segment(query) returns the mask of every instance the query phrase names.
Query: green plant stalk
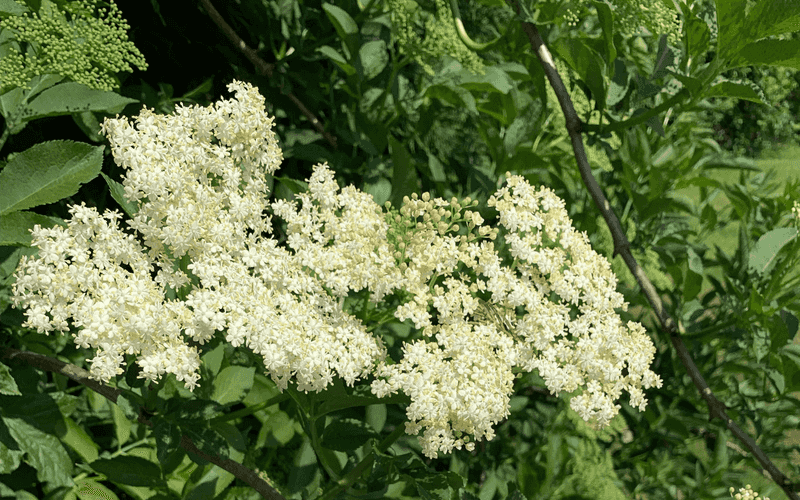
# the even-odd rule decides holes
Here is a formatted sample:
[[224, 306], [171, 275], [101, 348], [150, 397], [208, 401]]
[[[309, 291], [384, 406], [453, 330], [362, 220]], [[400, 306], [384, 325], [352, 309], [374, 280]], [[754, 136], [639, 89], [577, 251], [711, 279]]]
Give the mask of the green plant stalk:
[[450, 4], [453, 15], [453, 21], [460, 39], [468, 48], [474, 51], [483, 51], [488, 49], [499, 42], [506, 33], [502, 33], [499, 37], [492, 41], [484, 43], [478, 43], [472, 40], [466, 32], [463, 22], [461, 18], [457, 0], [450, 0]]

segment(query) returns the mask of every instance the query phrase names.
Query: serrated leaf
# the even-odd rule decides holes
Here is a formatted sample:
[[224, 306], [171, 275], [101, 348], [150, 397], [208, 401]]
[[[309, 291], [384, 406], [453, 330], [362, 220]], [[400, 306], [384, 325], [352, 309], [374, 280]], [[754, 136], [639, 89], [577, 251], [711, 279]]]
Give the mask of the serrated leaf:
[[9, 474], [18, 468], [23, 459], [24, 452], [20, 450], [12, 450], [0, 441], [0, 474]]
[[75, 482], [75, 493], [80, 500], [119, 500], [119, 497], [111, 490], [105, 486], [91, 479], [82, 479]]
[[40, 143], [15, 156], [0, 173], [0, 215], [54, 202], [75, 194], [82, 184], [94, 179], [99, 173], [102, 166], [104, 146], [93, 146], [72, 141], [60, 140]]
[[63, 446], [55, 436], [43, 432], [22, 420], [17, 418], [2, 418], [9, 431], [21, 450], [25, 453], [24, 460], [37, 470], [37, 479], [53, 486], [72, 486], [72, 477], [73, 463]]
[[126, 485], [151, 487], [156, 486], [162, 483], [160, 467], [150, 461], [140, 457], [132, 456], [119, 456], [109, 459], [102, 459], [96, 460], [88, 465], [95, 471], [104, 475], [112, 482]]
[[23, 211], [16, 211], [4, 215], [0, 215], [0, 246], [23, 246], [30, 247], [32, 243], [32, 236], [30, 230], [37, 224], [45, 228], [52, 227], [56, 225], [66, 226], [66, 222], [59, 218], [40, 215], [33, 212]]
[[747, 20], [747, 27], [753, 38], [761, 38], [800, 31], [800, 3], [795, 0], [772, 0], [768, 1], [756, 2], [749, 14]]
[[499, 66], [485, 67], [485, 74], [476, 74], [466, 69], [462, 69], [457, 76], [459, 86], [465, 89], [481, 92], [496, 92], [506, 94], [514, 88], [514, 84], [508, 74]]
[[765, 94], [755, 83], [747, 81], [735, 81], [727, 80], [716, 84], [703, 93], [703, 97], [725, 97], [746, 100], [762, 104], [768, 104]]
[[213, 385], [213, 392], [211, 399], [221, 404], [226, 404], [241, 401], [253, 385], [253, 379], [255, 371], [255, 367], [230, 366], [221, 370], [218, 375], [214, 378]]
[[22, 106], [17, 118], [27, 121], [44, 117], [64, 115], [89, 111], [105, 112], [111, 114], [119, 113], [127, 104], [139, 102], [135, 99], [131, 99], [109, 91], [96, 90], [75, 82], [68, 82], [54, 86], [43, 91], [28, 104]]
[[727, 67], [757, 66], [761, 65], [778, 66], [796, 69], [800, 69], [800, 38], [797, 39], [783, 40], [767, 39], [769, 40], [762, 40], [748, 44], [739, 51], [734, 59], [734, 64]]

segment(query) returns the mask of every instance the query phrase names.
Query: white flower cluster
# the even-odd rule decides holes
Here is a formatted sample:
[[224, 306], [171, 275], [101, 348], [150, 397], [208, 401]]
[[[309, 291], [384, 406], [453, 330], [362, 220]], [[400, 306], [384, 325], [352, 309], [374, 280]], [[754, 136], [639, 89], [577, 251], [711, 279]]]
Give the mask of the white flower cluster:
[[[337, 375], [350, 383], [370, 372], [376, 359], [383, 359], [382, 345], [340, 307], [288, 251], [266, 236], [271, 230], [265, 174], [274, 172], [283, 159], [261, 96], [249, 85], [234, 83], [228, 86], [237, 98], [206, 107], [179, 107], [173, 116], [159, 116], [144, 108], [133, 126], [126, 118], [106, 120], [102, 129], [109, 137], [116, 163], [128, 170], [124, 183], [126, 199], [139, 202], [139, 210], [129, 224], [138, 233], [145, 246], [116, 226], [117, 213], [108, 212], [101, 218], [94, 209], [74, 206], [68, 228], [34, 229], [34, 243], [40, 249], [38, 258], [23, 260], [18, 268], [14, 294], [15, 304], [27, 307], [28, 325], [42, 332], [69, 329], [68, 317], [79, 330], [77, 344], [98, 349], [90, 371], [95, 378], [106, 381], [120, 372], [124, 354], [136, 354], [143, 376], [153, 381], [170, 372], [192, 389], [199, 378], [199, 355], [187, 339], [202, 344], [220, 330], [233, 345], [245, 344], [261, 356], [270, 375], [283, 389], [294, 375], [300, 390], [323, 390]], [[192, 286], [185, 300], [165, 299], [165, 286], [178, 290], [186, 284]], [[182, 270], [179, 264], [185, 255], [191, 263]]]
[[[633, 406], [645, 408], [644, 389], [662, 384], [649, 367], [656, 350], [639, 323], [622, 324], [614, 309], [625, 307], [608, 262], [591, 249], [586, 235], [573, 230], [562, 201], [546, 188], [534, 189], [522, 178], [514, 175], [491, 199], [513, 261], [507, 265], [494, 248], [500, 228], [490, 228], [473, 208], [477, 202], [431, 198], [428, 193], [405, 199], [399, 210], [379, 208], [370, 196], [350, 186], [340, 189], [327, 165], [316, 165], [305, 194], [269, 205], [265, 174], [274, 172], [282, 159], [262, 98], [251, 86], [235, 82], [229, 86], [237, 98], [208, 107], [179, 108], [173, 116], [158, 116], [144, 109], [133, 126], [123, 117], [104, 123], [117, 163], [129, 170], [124, 182], [126, 197], [140, 205], [130, 225], [144, 243], [117, 227], [118, 213], [100, 214], [85, 206], [73, 207], [67, 228], [34, 229], [38, 257], [21, 262], [14, 291], [15, 305], [27, 307], [28, 325], [42, 332], [78, 327], [77, 344], [98, 349], [90, 372], [103, 381], [121, 372], [124, 354], [136, 355], [144, 377], [153, 380], [172, 372], [191, 389], [198, 381], [199, 356], [190, 341], [201, 344], [220, 331], [234, 347], [243, 344], [262, 356], [268, 373], [282, 389], [293, 379], [300, 390], [323, 391], [337, 376], [349, 383], [373, 375], [372, 390], [379, 398], [399, 390], [409, 396], [407, 433], [419, 434], [424, 454], [432, 457], [494, 437], [493, 426], [507, 416], [515, 369], [538, 370], [551, 392], [576, 392], [570, 404], [587, 422], [605, 426], [620, 408], [614, 403], [626, 391]], [[403, 359], [388, 359], [384, 344], [342, 306], [349, 293], [366, 289], [376, 305], [395, 292], [404, 299], [393, 313], [399, 321], [411, 320], [421, 335], [403, 345]], [[271, 237], [270, 211], [286, 221], [286, 247]], [[171, 300], [169, 290], [184, 292]]]
[[[458, 235], [458, 225], [450, 225], [463, 208], [456, 200], [430, 199], [428, 194], [406, 201], [398, 217], [406, 223], [410, 237], [399, 245], [404, 251], [402, 287], [415, 296], [395, 312], [399, 319], [411, 319], [426, 337], [435, 338], [435, 342], [417, 341], [406, 345], [400, 363], [379, 365], [373, 390], [378, 396], [400, 390], [410, 396], [408, 432], [416, 433], [425, 428], [421, 442], [428, 457], [466, 445], [471, 449], [470, 437], [492, 439], [494, 425], [507, 415], [515, 366], [525, 371], [537, 370], [552, 393], [580, 391], [571, 398], [571, 407], [597, 428], [607, 425], [620, 409], [614, 402], [625, 392], [629, 393], [631, 405], [643, 410], [647, 403], [642, 390], [663, 384], [649, 368], [656, 350], [640, 324], [631, 322], [624, 326], [614, 309], [627, 307], [621, 295], [615, 291], [616, 281], [607, 260], [592, 250], [585, 234], [574, 231], [562, 201], [547, 188], [534, 189], [521, 177], [508, 175], [507, 184], [488, 200], [497, 210], [513, 262], [505, 266], [493, 245], [498, 229], [489, 229], [478, 214], [468, 210], [457, 220], [465, 221], [469, 233]], [[490, 299], [487, 315], [481, 293]], [[477, 238], [471, 233], [477, 227]]]

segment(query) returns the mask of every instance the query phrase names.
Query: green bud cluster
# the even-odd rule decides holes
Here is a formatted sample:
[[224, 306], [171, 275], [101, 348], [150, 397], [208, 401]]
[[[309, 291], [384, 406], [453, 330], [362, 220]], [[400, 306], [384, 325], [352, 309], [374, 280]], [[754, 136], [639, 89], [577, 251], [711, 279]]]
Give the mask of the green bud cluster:
[[[461, 201], [454, 197], [450, 201], [439, 198], [433, 198], [426, 192], [420, 196], [413, 192], [411, 198], [406, 196], [400, 209], [393, 208], [390, 202], [386, 202], [385, 219], [389, 227], [387, 238], [395, 249], [394, 257], [402, 269], [405, 269], [406, 249], [415, 242], [426, 240], [432, 237], [441, 237], [447, 234], [458, 234], [459, 245], [463, 246], [480, 239], [494, 240], [497, 236], [499, 229], [480, 225], [484, 222], [478, 212], [468, 209], [477, 207], [478, 201], [468, 197]], [[466, 234], [460, 234], [463, 226]], [[472, 233], [477, 226], [477, 234]]]
[[15, 87], [29, 88], [30, 80], [36, 76], [46, 74], [56, 74], [98, 90], [111, 90], [119, 86], [114, 73], [132, 70], [132, 64], [142, 70], [148, 67], [142, 54], [127, 37], [129, 26], [112, 0], [99, 7], [99, 0], [78, 0], [58, 5], [48, 0], [43, 0], [38, 12], [30, 12], [22, 1], [16, 0], [27, 11], [21, 15], [9, 17], [3, 20], [0, 37], [3, 41], [5, 55], [0, 60], [0, 87], [5, 91]]
[[[451, 9], [445, 0], [435, 0], [436, 15], [426, 15], [417, 3], [412, 0], [388, 0], [393, 26], [393, 32], [401, 52], [413, 58], [430, 75], [434, 75], [433, 63], [445, 55], [449, 55], [458, 61], [467, 69], [474, 73], [483, 74], [485, 70], [481, 58], [461, 41], [456, 30]], [[424, 40], [417, 31], [417, 25], [424, 23]]]

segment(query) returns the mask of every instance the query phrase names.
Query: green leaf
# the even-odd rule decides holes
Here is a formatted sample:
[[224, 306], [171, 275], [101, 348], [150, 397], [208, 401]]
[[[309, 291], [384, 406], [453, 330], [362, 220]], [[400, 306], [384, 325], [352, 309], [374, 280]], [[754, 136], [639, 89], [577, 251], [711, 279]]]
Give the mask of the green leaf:
[[605, 108], [605, 83], [603, 79], [604, 70], [603, 69], [604, 65], [602, 60], [597, 53], [592, 50], [585, 40], [571, 38], [569, 39], [560, 39], [555, 43], [554, 48], [558, 54], [577, 74], [590, 90], [592, 94], [591, 98], [599, 103], [600, 109]]
[[80, 500], [119, 500], [119, 497], [111, 490], [105, 486], [91, 479], [81, 479], [76, 481], [74, 490]]
[[746, 100], [762, 104], [768, 104], [766, 97], [761, 89], [755, 83], [747, 81], [733, 81], [728, 80], [715, 84], [702, 94], [705, 97], [726, 97]]
[[157, 457], [160, 463], [166, 463], [174, 454], [179, 452], [180, 448], [181, 434], [178, 426], [163, 419], [158, 419], [155, 423], [153, 431], [157, 447]]
[[737, 53], [742, 46], [750, 40], [745, 40], [743, 29], [745, 22], [746, 4], [746, 0], [715, 0], [717, 13], [718, 33], [718, 56], [722, 61], [726, 61], [730, 60], [731, 56]]
[[255, 367], [230, 366], [225, 368], [214, 378], [213, 385], [213, 392], [211, 399], [221, 404], [226, 404], [241, 401], [253, 385], [253, 379], [255, 371]]
[[749, 257], [749, 266], [761, 275], [766, 274], [775, 263], [776, 258], [781, 249], [792, 241], [797, 237], [797, 230], [794, 228], [777, 228], [763, 235], [758, 241], [750, 252]]
[[21, 395], [15, 380], [12, 375], [8, 366], [1, 362], [0, 363], [0, 394], [10, 396], [17, 396]]
[[40, 143], [15, 156], [0, 173], [0, 215], [58, 201], [76, 193], [82, 184], [94, 179], [99, 173], [102, 166], [102, 155], [104, 146], [96, 147], [72, 141], [61, 140]]
[[85, 462], [89, 463], [95, 460], [99, 457], [99, 447], [85, 431], [71, 418], [65, 417], [62, 423], [57, 424], [56, 429], [58, 435], [62, 442], [66, 444], [76, 452]]
[[689, 5], [682, 3], [680, 5], [686, 20], [686, 31], [688, 42], [688, 51], [691, 56], [695, 58], [706, 54], [710, 43], [710, 30], [706, 22], [700, 18], [695, 12], [692, 12]]
[[0, 441], [0, 474], [9, 474], [17, 469], [22, 461], [24, 455], [24, 451], [10, 449]]
[[728, 67], [755, 66], [759, 65], [780, 66], [796, 69], [800, 69], [800, 38], [786, 40], [776, 40], [772, 39], [759, 41], [751, 43], [742, 48], [737, 54], [734, 60]]
[[[205, 428], [198, 426], [190, 425], [180, 427], [184, 432], [192, 441], [196, 447], [208, 455], [217, 456], [221, 458], [229, 458], [229, 449], [226, 441], [222, 435], [215, 429]], [[202, 458], [192, 453], [188, 454], [193, 458]]]
[[416, 171], [413, 165], [411, 156], [405, 147], [392, 136], [388, 137], [391, 150], [393, 168], [392, 187], [392, 195], [390, 199], [394, 207], [400, 207], [404, 196], [409, 196], [417, 190], [417, 178]]
[[160, 467], [150, 461], [140, 457], [132, 456], [119, 456], [109, 459], [98, 459], [88, 465], [95, 471], [106, 476], [110, 482], [126, 485], [153, 487], [162, 484]]
[[602, 31], [605, 44], [605, 61], [614, 61], [616, 58], [616, 49], [614, 44], [613, 15], [609, 5], [603, 2], [593, 0], [592, 3], [597, 11], [598, 17]]
[[0, 215], [0, 246], [23, 246], [30, 247], [32, 243], [32, 236], [30, 230], [37, 224], [45, 228], [49, 228], [58, 225], [66, 227], [66, 222], [59, 218], [40, 215], [33, 212], [23, 211], [18, 211], [9, 213], [5, 215]]
[[290, 178], [285, 176], [283, 177], [275, 177], [274, 179], [280, 183], [276, 191], [276, 198], [290, 200], [294, 199], [294, 195], [307, 191], [308, 185], [306, 182]]
[[335, 29], [341, 40], [345, 43], [351, 54], [355, 54], [356, 50], [358, 27], [352, 17], [345, 11], [339, 7], [328, 3], [323, 3], [322, 7]]
[[101, 175], [104, 179], [109, 187], [112, 197], [129, 217], [133, 217], [139, 210], [138, 204], [130, 201], [124, 196], [125, 190], [122, 184], [112, 179], [105, 174], [101, 172]]
[[349, 451], [357, 449], [365, 443], [371, 438], [377, 436], [375, 432], [367, 423], [354, 419], [342, 419], [333, 422], [325, 427], [322, 441], [322, 445], [326, 448], [337, 451]]
[[497, 92], [502, 94], [506, 94], [514, 88], [513, 82], [507, 73], [499, 66], [485, 67], [485, 74], [477, 74], [463, 68], [456, 76], [459, 86], [468, 90], [480, 92]]
[[121, 416], [123, 416], [127, 419], [135, 422], [138, 418], [140, 411], [139, 405], [136, 402], [129, 399], [124, 396], [120, 395], [117, 399], [116, 403], [108, 403], [119, 408], [121, 412]]
[[327, 45], [320, 47], [316, 50], [332, 61], [349, 76], [356, 74], [356, 69], [350, 64], [347, 61], [340, 53], [333, 48]]
[[131, 103], [140, 102], [135, 99], [124, 97], [113, 92], [92, 89], [82, 84], [74, 82], [68, 82], [54, 86], [43, 91], [29, 103], [21, 107], [17, 118], [25, 121], [52, 116], [56, 116], [93, 111], [115, 114], [121, 112], [125, 106]]
[[24, 3], [20, 3], [12, 0], [2, 0], [0, 3], [0, 13], [3, 17], [12, 16], [20, 16], [25, 13], [30, 11]]
[[377, 205], [382, 206], [389, 198], [391, 194], [391, 182], [384, 178], [380, 178], [375, 182], [366, 184], [363, 191], [370, 194]]
[[384, 428], [387, 418], [387, 406], [384, 404], [378, 404], [376, 405], [370, 405], [366, 406], [366, 417], [365, 421], [377, 432], [379, 432]]
[[210, 376], [215, 376], [219, 373], [224, 356], [225, 347], [224, 343], [221, 343], [213, 349], [207, 352], [202, 355], [202, 365]]
[[[130, 437], [132, 424], [126, 415], [126, 413], [119, 404], [120, 400], [128, 401], [124, 398], [120, 396], [116, 404], [109, 402], [111, 410], [112, 419], [114, 423], [114, 429], [117, 440], [117, 446], [120, 447], [126, 443]], [[130, 407], [129, 402], [126, 406]]]
[[800, 3], [796, 0], [771, 0], [767, 1], [756, 2], [747, 18], [747, 22], [748, 28], [753, 39], [758, 39], [793, 32], [800, 31]]
[[187, 421], [206, 422], [222, 414], [224, 409], [221, 405], [214, 401], [198, 399], [187, 401], [170, 400], [167, 405], [168, 407], [167, 413], [174, 413], [175, 417], [181, 421]]
[[37, 470], [37, 479], [53, 486], [69, 486], [73, 485], [72, 478], [73, 463], [63, 446], [56, 437], [43, 432], [22, 420], [17, 418], [2, 418], [9, 432], [25, 455], [25, 461]]
[[386, 43], [382, 40], [368, 42], [361, 46], [359, 50], [359, 61], [363, 74], [364, 80], [369, 80], [379, 75], [386, 66], [389, 60]]
[[478, 114], [474, 96], [466, 89], [459, 87], [454, 87], [448, 84], [436, 84], [428, 87], [421, 93], [423, 97], [440, 100], [444, 103], [457, 108], [465, 108], [473, 114]]

